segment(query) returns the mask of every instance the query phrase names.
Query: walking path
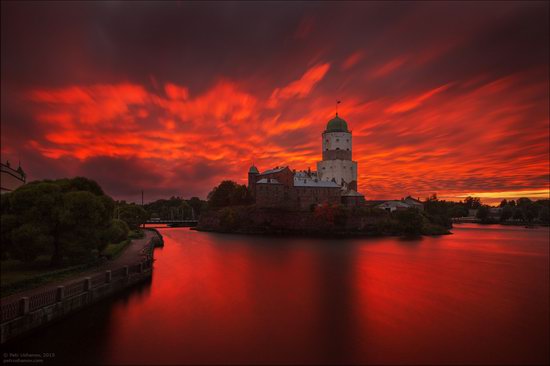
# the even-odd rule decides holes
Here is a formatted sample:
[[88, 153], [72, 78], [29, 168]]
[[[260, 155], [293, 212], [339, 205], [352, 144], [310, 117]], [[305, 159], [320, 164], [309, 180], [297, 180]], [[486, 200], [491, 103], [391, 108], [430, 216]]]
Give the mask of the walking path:
[[65, 286], [78, 280], [84, 279], [86, 277], [92, 277], [98, 274], [103, 273], [107, 270], [114, 270], [125, 266], [134, 264], [145, 258], [144, 249], [148, 247], [148, 244], [152, 237], [156, 235], [156, 233], [148, 230], [144, 230], [145, 237], [138, 239], [133, 239], [131, 243], [124, 250], [120, 256], [99, 266], [83, 272], [74, 275], [73, 277], [58, 281], [48, 283], [38, 287], [18, 292], [0, 299], [1, 303], [6, 304], [23, 297], [27, 297], [61, 286]]

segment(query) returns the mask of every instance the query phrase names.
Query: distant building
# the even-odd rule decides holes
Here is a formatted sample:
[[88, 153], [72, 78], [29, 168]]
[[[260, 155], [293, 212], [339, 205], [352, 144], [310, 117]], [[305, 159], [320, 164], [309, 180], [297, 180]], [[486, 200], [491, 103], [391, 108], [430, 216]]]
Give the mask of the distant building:
[[370, 201], [369, 203], [374, 206], [381, 209], [391, 212], [401, 210], [405, 210], [411, 208], [415, 208], [420, 211], [424, 211], [424, 204], [419, 199], [415, 199], [410, 196], [406, 197], [406, 198], [399, 200], [375, 201]]
[[0, 163], [0, 193], [10, 192], [16, 189], [22, 185], [26, 183], [26, 175], [21, 166], [19, 165], [17, 169], [13, 169], [7, 160], [6, 164]]
[[502, 214], [503, 207], [490, 207], [488, 211], [488, 217], [494, 220], [499, 220]]
[[411, 207], [417, 208], [418, 210], [423, 211], [424, 209], [424, 204], [418, 199], [412, 198], [411, 196], [407, 196], [406, 198], [401, 201], [407, 204]]
[[402, 201], [394, 200], [390, 200], [376, 206], [378, 208], [391, 212], [402, 210], [406, 210], [410, 208], [412, 206]]
[[261, 173], [253, 164], [248, 171], [248, 188], [258, 207], [285, 207], [301, 209], [306, 209], [312, 206], [325, 203], [334, 204], [343, 204], [349, 206], [362, 205], [365, 201], [363, 195], [357, 192], [357, 162], [352, 161], [352, 133], [348, 130], [347, 123], [336, 114], [335, 118], [331, 119], [327, 124], [326, 130], [322, 133], [322, 161], [317, 163], [318, 171], [293, 171], [288, 167], [278, 167]]

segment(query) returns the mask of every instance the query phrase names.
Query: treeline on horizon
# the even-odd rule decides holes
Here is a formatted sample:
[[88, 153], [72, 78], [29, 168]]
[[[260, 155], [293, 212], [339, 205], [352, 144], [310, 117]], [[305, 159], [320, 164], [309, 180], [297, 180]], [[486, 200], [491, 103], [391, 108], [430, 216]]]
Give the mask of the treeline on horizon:
[[[175, 196], [141, 205], [124, 201], [116, 201], [109, 197], [95, 181], [82, 177], [77, 178], [33, 181], [1, 196], [1, 258], [33, 263], [38, 256], [49, 256], [51, 266], [79, 263], [89, 263], [101, 258], [106, 247], [111, 244], [125, 242], [131, 237], [139, 237], [139, 226], [149, 219], [172, 220], [198, 218], [203, 212], [225, 210], [224, 215], [229, 226], [240, 224], [235, 220], [237, 216], [232, 208], [242, 206], [255, 207], [247, 187], [228, 180], [223, 181], [209, 193], [206, 201], [196, 197], [185, 199]], [[329, 228], [344, 224], [352, 216], [375, 217], [390, 231], [413, 233], [440, 231], [434, 227], [452, 228], [452, 218], [469, 216], [469, 210], [477, 210], [476, 216], [484, 223], [515, 221], [519, 222], [549, 224], [549, 200], [533, 201], [527, 198], [521, 198], [516, 201], [502, 200], [498, 216], [493, 215], [490, 206], [484, 205], [478, 197], [469, 197], [460, 202], [439, 200], [435, 194], [425, 200], [423, 213], [414, 209], [390, 213], [372, 206], [349, 208], [339, 205], [323, 205], [310, 208], [320, 224]]]
[[[528, 198], [520, 198], [516, 201], [503, 200], [499, 206], [502, 210], [497, 210], [496, 215], [492, 212], [495, 208], [482, 203], [480, 197], [468, 197], [458, 202], [441, 200], [434, 194], [424, 200], [424, 211], [420, 213], [417, 209], [399, 210], [391, 213], [378, 208], [375, 203], [367, 204], [363, 207], [347, 207], [340, 205], [313, 205], [310, 209], [319, 220], [319, 225], [330, 228], [344, 227], [351, 217], [365, 217], [376, 218], [378, 225], [377, 230], [393, 233], [420, 234], [432, 234], [441, 233], [443, 228], [448, 229], [452, 227], [452, 219], [470, 216], [471, 210], [475, 210], [475, 216], [483, 223], [505, 223], [511, 221], [528, 224], [536, 223], [548, 225], [550, 200], [533, 201]], [[208, 209], [222, 211], [221, 220], [224, 227], [229, 231], [234, 231], [240, 224], [236, 217], [243, 216], [242, 212], [232, 208], [243, 206], [253, 206], [253, 200], [245, 185], [240, 185], [233, 181], [225, 180], [211, 190], [208, 196]]]
[[194, 197], [188, 200], [178, 197], [157, 200], [143, 206], [125, 201], [116, 201], [106, 194], [97, 182], [83, 177], [76, 177], [71, 179], [43, 180], [33, 181], [19, 187], [15, 190], [1, 195], [1, 240], [0, 251], [2, 261], [10, 259], [31, 264], [39, 258], [48, 257], [50, 267], [59, 267], [97, 262], [103, 258], [111, 255], [107, 247], [116, 243], [115, 250], [118, 251], [133, 238], [140, 238], [143, 234], [139, 229], [144, 222], [154, 216], [164, 220], [197, 217], [206, 206], [206, 201]]

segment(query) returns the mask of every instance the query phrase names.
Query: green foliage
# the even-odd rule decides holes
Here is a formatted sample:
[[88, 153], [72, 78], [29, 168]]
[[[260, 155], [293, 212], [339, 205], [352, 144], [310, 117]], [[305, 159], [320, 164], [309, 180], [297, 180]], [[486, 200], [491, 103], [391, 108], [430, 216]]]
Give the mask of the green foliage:
[[247, 187], [243, 185], [239, 185], [232, 181], [226, 180], [221, 182], [219, 186], [215, 187], [208, 195], [208, 203], [209, 207], [216, 208], [250, 204], [252, 201]]
[[113, 219], [111, 224], [109, 228], [105, 232], [105, 241], [112, 243], [118, 243], [123, 241], [127, 239], [129, 232], [129, 228], [127, 224], [123, 220]]
[[49, 180], [31, 182], [2, 197], [2, 255], [28, 262], [33, 261], [37, 256], [45, 254], [50, 256], [52, 264], [60, 265], [65, 257], [71, 262], [80, 262], [92, 260], [107, 243], [105, 232], [110, 228], [114, 204], [111, 198], [104, 195], [100, 186], [96, 182], [80, 177], [71, 179]]
[[235, 230], [239, 228], [240, 220], [238, 220], [238, 215], [235, 209], [231, 207], [226, 207], [220, 210], [220, 225], [223, 231], [230, 232]]
[[510, 220], [520, 221], [529, 224], [536, 222], [547, 225], [549, 222], [549, 204], [550, 200], [543, 200], [533, 201], [528, 198], [521, 197], [516, 201], [513, 200], [507, 201], [503, 207], [504, 199], [501, 204], [502, 210], [500, 221], [503, 222]]
[[141, 206], [133, 203], [129, 204], [124, 203], [119, 205], [118, 210], [118, 218], [126, 222], [130, 230], [136, 230], [148, 219], [148, 214], [146, 210]]
[[[502, 208], [501, 214], [499, 220], [502, 222], [504, 222], [512, 218], [514, 211], [512, 207], [506, 203], [504, 206], [501, 206]], [[503, 202], [505, 201], [504, 199]]]
[[[147, 211], [150, 217], [155, 217], [164, 220], [187, 219], [191, 219], [193, 216], [193, 209], [194, 211], [194, 217], [197, 218], [203, 205], [207, 203], [195, 197], [187, 201], [180, 197], [172, 197], [169, 199], [161, 199], [144, 205], [145, 210]], [[193, 203], [193, 206], [189, 203]]]
[[463, 205], [457, 204], [453, 204], [450, 209], [449, 212], [449, 216], [453, 218], [464, 217], [468, 216], [468, 209]]
[[419, 211], [415, 208], [409, 208], [405, 210], [398, 210], [393, 212], [391, 216], [396, 219], [399, 225], [399, 231], [407, 235], [420, 235], [422, 232], [423, 223], [424, 221], [422, 216]]
[[133, 239], [140, 239], [145, 237], [143, 230], [139, 229], [131, 231], [130, 231], [128, 235], [128, 238]]
[[198, 198], [199, 197], [193, 197], [187, 201], [188, 205], [192, 208], [194, 215], [195, 218], [198, 218], [203, 210], [207, 207], [207, 202]]
[[33, 224], [23, 224], [12, 231], [11, 237], [13, 244], [10, 250], [10, 256], [15, 259], [25, 262], [32, 262], [41, 254], [49, 253], [48, 252], [51, 246], [52, 237], [46, 234], [47, 230], [43, 227]]
[[480, 219], [483, 222], [488, 220], [489, 218], [489, 207], [485, 205], [482, 205], [477, 209], [476, 218]]
[[101, 254], [107, 258], [109, 259], [113, 259], [119, 256], [123, 251], [129, 244], [132, 241], [128, 239], [115, 243], [110, 244], [103, 250]]
[[477, 209], [481, 206], [481, 202], [479, 197], [473, 197], [469, 196], [464, 200], [464, 204], [467, 210], [468, 209]]
[[546, 205], [542, 207], [539, 214], [540, 221], [545, 224], [548, 224], [550, 219], [550, 215], [549, 210], [550, 212], [548, 205]]

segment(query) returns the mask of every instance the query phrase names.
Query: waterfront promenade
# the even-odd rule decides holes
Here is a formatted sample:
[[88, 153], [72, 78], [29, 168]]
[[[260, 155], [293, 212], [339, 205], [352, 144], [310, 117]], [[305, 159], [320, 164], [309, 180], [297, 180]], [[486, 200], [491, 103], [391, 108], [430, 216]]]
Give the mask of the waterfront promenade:
[[105, 264], [88, 271], [80, 273], [71, 278], [17, 293], [1, 299], [0, 343], [4, 344], [9, 340], [19, 337], [35, 329], [71, 314], [75, 311], [121, 291], [147, 279], [151, 279], [154, 246], [153, 237], [158, 234], [153, 231], [146, 231], [144, 238], [131, 241], [129, 246], [120, 257]]
[[88, 277], [93, 277], [106, 271], [115, 269], [134, 264], [144, 259], [148, 255], [146, 250], [152, 237], [156, 235], [156, 233], [148, 230], [144, 230], [144, 237], [140, 239], [133, 239], [131, 242], [117, 258], [83, 272], [78, 273], [71, 277], [61, 280], [52, 282], [30, 289], [15, 293], [0, 299], [1, 304], [6, 304], [24, 297], [29, 297], [58, 287], [59, 286], [65, 286], [73, 282], [77, 279]]

